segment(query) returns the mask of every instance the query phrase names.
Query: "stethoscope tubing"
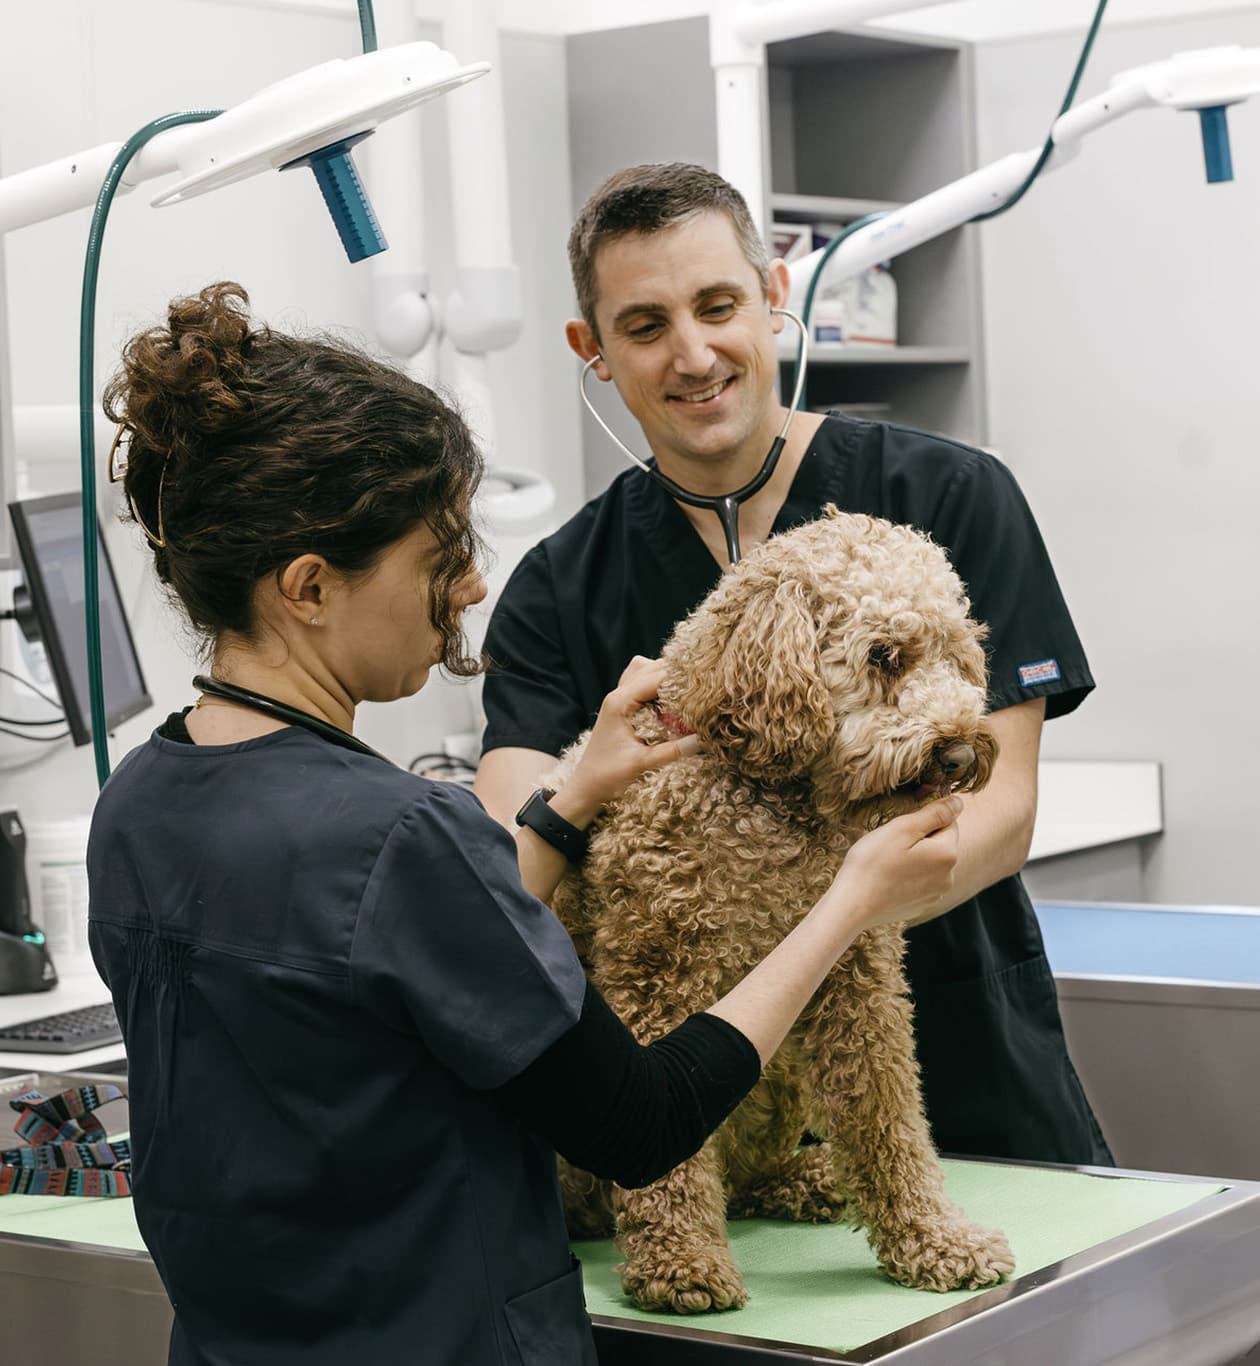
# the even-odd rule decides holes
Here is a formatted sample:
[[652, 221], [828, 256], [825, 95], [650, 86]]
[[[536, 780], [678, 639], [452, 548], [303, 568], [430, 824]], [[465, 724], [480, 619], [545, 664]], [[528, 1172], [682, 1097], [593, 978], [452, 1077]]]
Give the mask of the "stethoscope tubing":
[[205, 675], [196, 675], [192, 685], [200, 692], [232, 702], [310, 732], [337, 746], [391, 763], [388, 758], [353, 735], [315, 716], [269, 696]]
[[652, 461], [644, 461], [625, 445], [594, 407], [586, 387], [587, 376], [602, 357], [597, 354], [584, 364], [580, 377], [580, 393], [587, 410], [606, 434], [628, 459], [675, 498], [691, 506], [715, 512], [721, 524], [731, 565], [739, 561], [738, 506], [755, 494], [771, 477], [784, 447], [802, 396], [807, 371], [808, 349], [808, 332], [803, 320], [791, 310], [772, 307], [771, 312], [792, 320], [800, 334], [800, 348], [795, 387], [783, 426], [773, 442], [757, 474], [739, 489], [720, 495], [699, 494], [686, 489], [661, 472]]

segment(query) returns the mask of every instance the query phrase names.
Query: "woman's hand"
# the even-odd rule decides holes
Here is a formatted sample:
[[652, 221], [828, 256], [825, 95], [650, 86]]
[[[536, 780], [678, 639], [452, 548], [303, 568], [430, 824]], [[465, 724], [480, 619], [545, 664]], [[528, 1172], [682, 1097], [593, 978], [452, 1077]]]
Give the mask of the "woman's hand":
[[824, 899], [838, 897], [855, 911], [863, 929], [915, 919], [935, 909], [952, 888], [959, 849], [957, 819], [965, 803], [953, 795], [934, 802], [917, 811], [899, 817], [865, 834], [854, 843]]
[[606, 696], [578, 764], [552, 803], [559, 811], [562, 802], [569, 819], [578, 823], [568, 809], [590, 821], [605, 804], [615, 799], [640, 775], [700, 751], [700, 738], [690, 735], [652, 745], [640, 739], [633, 729], [633, 719], [644, 704], [656, 698], [665, 671], [661, 661], [635, 656], [622, 674], [615, 689]]

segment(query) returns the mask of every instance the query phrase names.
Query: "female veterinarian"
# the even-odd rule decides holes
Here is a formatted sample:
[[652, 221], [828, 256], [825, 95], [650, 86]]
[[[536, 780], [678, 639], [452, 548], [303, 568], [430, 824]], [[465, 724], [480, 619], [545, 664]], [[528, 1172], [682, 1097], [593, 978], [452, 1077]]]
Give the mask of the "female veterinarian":
[[[554, 1175], [554, 1153], [627, 1185], [647, 1183], [692, 1153], [747, 1091], [830, 966], [863, 928], [916, 914], [949, 886], [955, 857], [954, 803], [942, 802], [863, 838], [811, 915], [728, 996], [649, 1047], [639, 1047], [586, 981], [566, 933], [545, 905], [566, 861], [530, 829], [516, 846], [468, 790], [404, 773], [351, 736], [356, 704], [413, 695], [436, 664], [466, 675], [459, 612], [484, 595], [468, 513], [481, 462], [463, 422], [426, 388], [352, 351], [251, 326], [241, 287], [222, 283], [171, 305], [167, 324], [133, 338], [105, 399], [126, 440], [126, 492], [162, 579], [208, 644], [212, 672], [196, 705], [173, 715], [117, 768], [96, 806], [89, 856], [92, 948], [123, 1025], [128, 1054], [136, 1216], [175, 1308], [170, 1360], [180, 1366], [567, 1365], [595, 1360], [579, 1275], [568, 1250]], [[687, 744], [641, 745], [627, 719], [656, 690], [658, 666], [639, 659], [603, 705], [587, 753], [553, 806], [581, 827], [636, 775], [686, 753]]]

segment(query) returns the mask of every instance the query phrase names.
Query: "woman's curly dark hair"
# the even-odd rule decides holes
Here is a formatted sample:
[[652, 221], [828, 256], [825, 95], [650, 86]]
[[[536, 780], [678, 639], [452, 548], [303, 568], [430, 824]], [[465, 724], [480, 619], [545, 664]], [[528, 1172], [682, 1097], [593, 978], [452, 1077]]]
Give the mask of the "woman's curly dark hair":
[[472, 524], [471, 501], [482, 473], [482, 458], [463, 419], [436, 394], [393, 368], [338, 342], [296, 337], [250, 324], [247, 293], [238, 283], [220, 282], [169, 305], [167, 324], [136, 335], [124, 348], [121, 367], [105, 388], [104, 411], [127, 430], [125, 490], [148, 529], [163, 528], [165, 548], [152, 545], [157, 576], [174, 592], [196, 630], [213, 643], [223, 631], [255, 638], [254, 591], [258, 581], [305, 553], [321, 554], [335, 570], [350, 577], [370, 571], [389, 547], [423, 521], [437, 537], [442, 553], [430, 585], [431, 620], [443, 639], [443, 667], [465, 677], [479, 672], [481, 662], [469, 656], [450, 594], [477, 561], [480, 546]]

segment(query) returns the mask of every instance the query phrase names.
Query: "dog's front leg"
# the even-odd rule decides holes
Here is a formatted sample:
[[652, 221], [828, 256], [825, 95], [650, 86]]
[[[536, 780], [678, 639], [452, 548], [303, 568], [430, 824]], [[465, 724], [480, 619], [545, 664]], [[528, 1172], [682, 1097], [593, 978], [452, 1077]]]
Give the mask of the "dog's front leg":
[[806, 1026], [806, 1048], [813, 1058], [820, 1126], [832, 1141], [844, 1184], [883, 1267], [892, 1278], [908, 1286], [941, 1291], [990, 1285], [1014, 1270], [1014, 1259], [1002, 1233], [971, 1223], [945, 1193], [943, 1176], [922, 1107], [910, 1007], [901, 965], [901, 940], [894, 930], [876, 930], [861, 936], [829, 978]]
[[711, 1138], [698, 1153], [643, 1190], [618, 1190], [618, 1244], [626, 1259], [619, 1269], [626, 1294], [641, 1308], [691, 1313], [737, 1308], [746, 1302], [747, 1292], [727, 1246], [725, 1227], [725, 1196], [715, 1143]]
[[[712, 1136], [697, 1153], [650, 1186], [635, 1190], [615, 1189], [618, 1246], [626, 1258], [619, 1271], [626, 1294], [641, 1308], [690, 1313], [741, 1307], [748, 1296], [725, 1239], [726, 1193], [716, 1139]], [[704, 980], [703, 974], [662, 973], [656, 977], [668, 941], [645, 931], [633, 937], [624, 934], [629, 917], [600, 927], [595, 944], [596, 980], [611, 1007], [643, 1045], [662, 1036], [693, 1012], [702, 1010], [721, 994], [716, 981]]]

